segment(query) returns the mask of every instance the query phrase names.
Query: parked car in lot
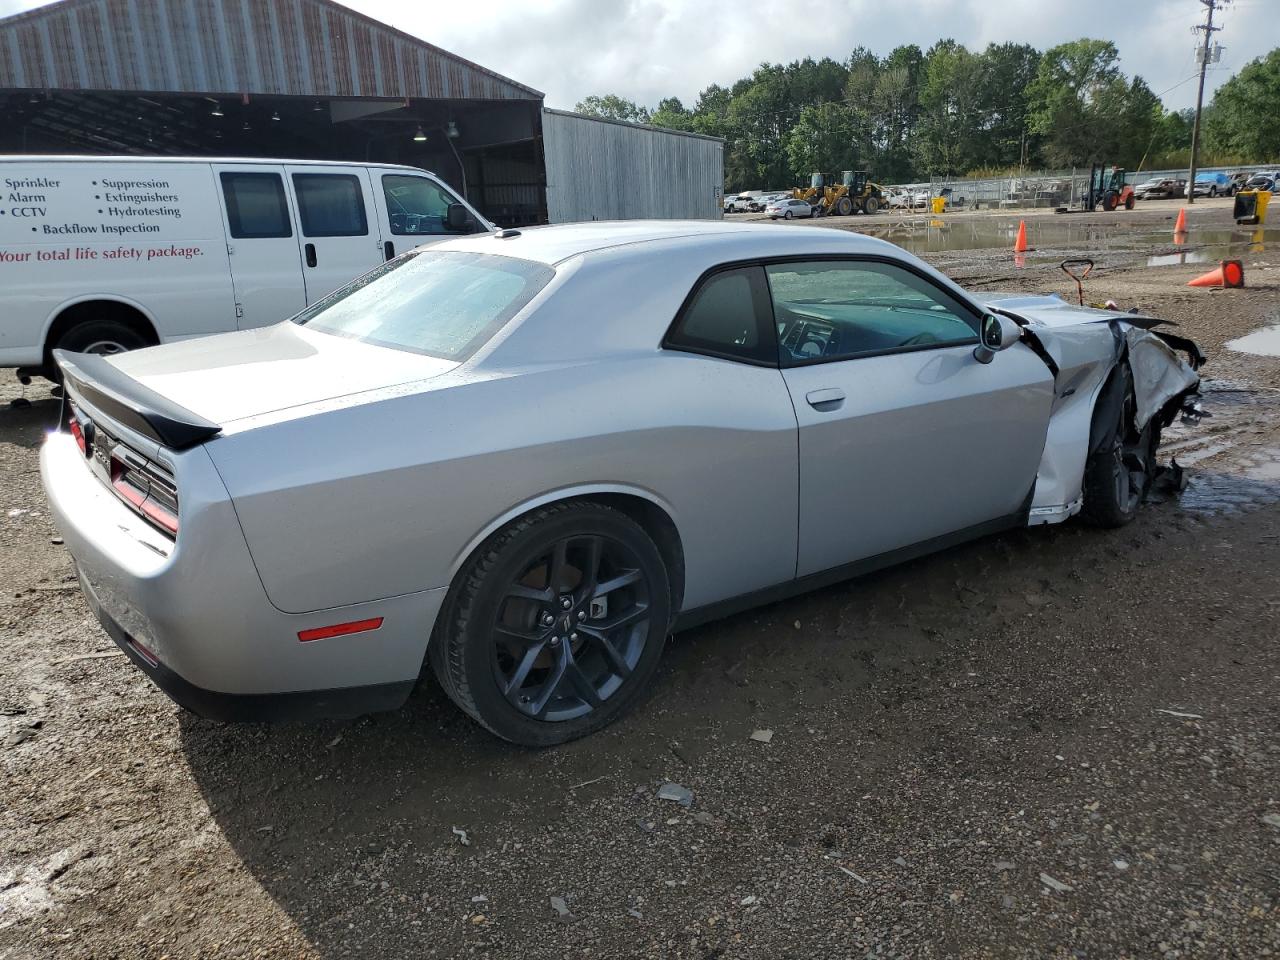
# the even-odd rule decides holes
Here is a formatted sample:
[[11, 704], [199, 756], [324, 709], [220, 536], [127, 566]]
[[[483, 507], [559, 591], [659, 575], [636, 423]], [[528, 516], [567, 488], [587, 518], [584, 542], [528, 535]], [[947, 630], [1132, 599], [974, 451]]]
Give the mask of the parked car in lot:
[[752, 204], [761, 193], [758, 191], [744, 191], [731, 198], [726, 205], [725, 212], [738, 213], [744, 213], [749, 211]]
[[762, 212], [766, 210], [770, 203], [779, 200], [789, 198], [791, 194], [783, 192], [777, 192], [762, 195], [754, 199], [749, 205], [748, 209], [752, 212]]
[[1153, 178], [1135, 186], [1133, 190], [1135, 198], [1143, 200], [1180, 198], [1185, 196], [1185, 181], [1175, 178]]
[[1230, 176], [1224, 173], [1198, 173], [1192, 189], [1192, 195], [1197, 197], [1204, 196], [1210, 197], [1225, 196], [1231, 196], [1235, 193], [1237, 188]]
[[394, 165], [223, 158], [0, 156], [0, 177], [6, 184], [9, 203], [0, 219], [0, 288], [5, 306], [0, 321], [0, 367], [18, 367], [21, 378], [51, 374], [54, 349], [109, 354], [161, 342], [272, 324], [290, 316], [399, 253], [442, 238], [492, 229], [490, 224], [440, 180], [424, 170]]
[[808, 201], [791, 198], [784, 198], [772, 202], [767, 206], [765, 211], [771, 219], [787, 219], [812, 217], [814, 213], [814, 208]]
[[1002, 529], [1063, 521], [1078, 512], [1104, 527], [1131, 521], [1153, 474], [1160, 432], [1197, 388], [1198, 349], [1135, 315], [1075, 307], [1051, 296], [977, 298], [899, 247], [855, 232], [669, 221], [568, 225], [461, 238], [403, 254], [283, 324], [110, 356], [57, 351], [68, 398], [66, 421], [41, 447], [42, 484], [91, 608], [128, 658], [182, 705], [219, 720], [354, 714], [401, 705], [427, 662], [459, 708], [502, 737], [531, 746], [562, 742], [595, 730], [635, 703], [654, 676], [668, 632]]
[[1275, 191], [1277, 182], [1280, 181], [1280, 172], [1274, 171], [1259, 171], [1250, 177], [1246, 183], [1245, 189]]

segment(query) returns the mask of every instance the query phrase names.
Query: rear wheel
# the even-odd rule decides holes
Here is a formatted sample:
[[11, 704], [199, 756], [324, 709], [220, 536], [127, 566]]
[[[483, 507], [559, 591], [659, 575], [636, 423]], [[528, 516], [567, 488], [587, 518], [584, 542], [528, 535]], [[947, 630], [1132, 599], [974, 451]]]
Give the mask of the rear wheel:
[[55, 347], [64, 350], [102, 355], [111, 355], [147, 346], [151, 344], [146, 338], [130, 327], [116, 320], [87, 320], [77, 324], [61, 336]]
[[1134, 426], [1136, 403], [1133, 394], [1132, 377], [1126, 365], [1121, 365], [1115, 374], [1122, 378], [1123, 400], [1117, 417], [1107, 426], [1097, 450], [1088, 459], [1084, 475], [1082, 516], [1091, 523], [1104, 528], [1116, 528], [1126, 525], [1134, 519], [1145, 495], [1155, 467], [1155, 456], [1159, 438], [1154, 422], [1150, 420], [1140, 432]]
[[1115, 211], [1118, 205], [1118, 198], [1116, 194], [1112, 192], [1108, 192], [1103, 199], [1103, 207], [1105, 211], [1110, 212]]
[[784, 212], [784, 219], [789, 220], [793, 217], [792, 211], [788, 210]]
[[550, 746], [592, 733], [625, 712], [641, 695], [657, 669], [671, 618], [669, 581], [659, 550], [641, 527], [623, 513], [588, 501], [572, 501], [544, 508], [504, 528], [482, 547], [464, 570], [442, 614], [442, 628], [430, 643], [430, 662], [445, 691], [462, 710], [498, 736], [526, 746]]

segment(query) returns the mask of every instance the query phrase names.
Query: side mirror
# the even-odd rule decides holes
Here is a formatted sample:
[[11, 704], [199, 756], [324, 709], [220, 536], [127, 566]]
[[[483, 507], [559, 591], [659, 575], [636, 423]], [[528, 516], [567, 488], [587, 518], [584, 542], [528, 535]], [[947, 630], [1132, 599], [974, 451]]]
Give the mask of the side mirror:
[[465, 207], [459, 203], [452, 203], [447, 207], [445, 225], [450, 231], [459, 232], [469, 232], [474, 229], [475, 222]]
[[983, 317], [981, 329], [980, 344], [974, 351], [974, 358], [981, 363], [990, 363], [997, 352], [1004, 350], [1018, 342], [1021, 335], [1021, 328], [1011, 319], [1005, 316], [996, 314], [988, 314]]

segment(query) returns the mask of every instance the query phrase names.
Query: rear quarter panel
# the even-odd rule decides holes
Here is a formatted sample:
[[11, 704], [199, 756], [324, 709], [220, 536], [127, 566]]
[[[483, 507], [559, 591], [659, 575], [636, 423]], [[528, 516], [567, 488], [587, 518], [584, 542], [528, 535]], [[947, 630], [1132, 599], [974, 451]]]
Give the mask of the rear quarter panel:
[[792, 578], [796, 560], [796, 421], [780, 371], [656, 349], [647, 356], [559, 365], [481, 379], [284, 422], [214, 440], [207, 447], [232, 497], [256, 566], [272, 603], [290, 613], [381, 598], [447, 585], [484, 534], [538, 503], [599, 491], [630, 492], [666, 509], [681, 535], [686, 567], [685, 608], [695, 607]]

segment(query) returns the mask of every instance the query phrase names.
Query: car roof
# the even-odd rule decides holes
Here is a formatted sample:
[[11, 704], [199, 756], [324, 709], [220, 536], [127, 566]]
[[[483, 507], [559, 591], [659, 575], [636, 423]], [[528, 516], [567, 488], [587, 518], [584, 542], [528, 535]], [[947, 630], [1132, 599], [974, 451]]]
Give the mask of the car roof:
[[605, 221], [536, 227], [484, 235], [477, 234], [443, 242], [429, 249], [496, 254], [555, 265], [577, 256], [597, 251], [628, 246], [642, 254], [646, 245], [656, 252], [658, 247], [669, 250], [670, 244], [662, 241], [681, 241], [681, 247], [695, 246], [701, 240], [714, 247], [733, 246], [735, 257], [741, 258], [813, 253], [862, 253], [884, 255], [888, 250], [903, 256], [903, 250], [876, 238], [836, 228], [797, 228], [775, 224], [710, 221], [641, 220], [637, 221]]

